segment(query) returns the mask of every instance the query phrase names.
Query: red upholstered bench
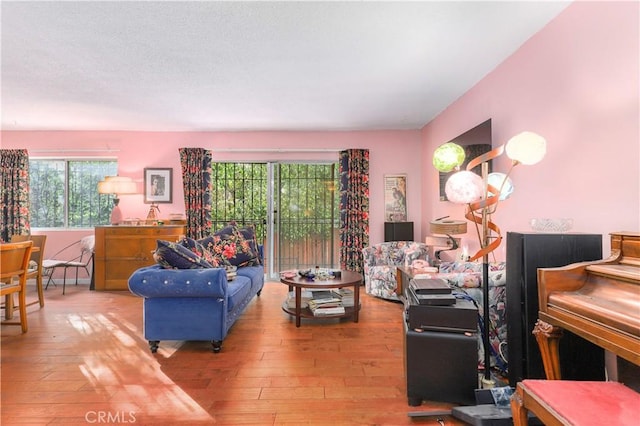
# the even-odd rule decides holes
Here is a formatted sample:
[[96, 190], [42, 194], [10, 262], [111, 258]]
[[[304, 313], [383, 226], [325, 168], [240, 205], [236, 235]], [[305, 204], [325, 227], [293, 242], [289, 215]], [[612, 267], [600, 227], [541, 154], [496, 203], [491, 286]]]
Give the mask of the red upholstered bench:
[[518, 383], [514, 394], [511, 400], [512, 413], [515, 426], [524, 426], [528, 424], [527, 416], [529, 411], [533, 412], [546, 426], [561, 425], [585, 426], [590, 425], [614, 425], [619, 426], [640, 424], [640, 394], [618, 382], [591, 381], [547, 380], [526, 379]]

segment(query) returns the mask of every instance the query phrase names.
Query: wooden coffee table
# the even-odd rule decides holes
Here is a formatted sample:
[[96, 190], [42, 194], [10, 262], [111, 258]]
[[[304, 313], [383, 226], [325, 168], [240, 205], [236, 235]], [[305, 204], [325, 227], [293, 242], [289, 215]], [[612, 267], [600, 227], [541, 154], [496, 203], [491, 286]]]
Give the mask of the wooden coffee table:
[[[283, 277], [279, 280], [284, 284], [288, 285], [290, 291], [295, 289], [295, 298], [296, 304], [295, 309], [288, 308], [286, 299], [282, 306], [283, 311], [296, 317], [296, 327], [300, 327], [301, 318], [338, 318], [352, 316], [354, 321], [358, 323], [358, 315], [360, 307], [359, 296], [359, 288], [363, 281], [363, 276], [359, 273], [342, 270], [340, 278], [335, 278], [323, 280], [309, 280], [298, 275], [292, 278], [285, 278]], [[301, 307], [301, 299], [302, 289], [329, 289], [342, 288], [345, 287], [353, 287], [354, 299], [354, 307], [345, 307], [345, 313], [341, 314], [316, 317], [310, 309]]]

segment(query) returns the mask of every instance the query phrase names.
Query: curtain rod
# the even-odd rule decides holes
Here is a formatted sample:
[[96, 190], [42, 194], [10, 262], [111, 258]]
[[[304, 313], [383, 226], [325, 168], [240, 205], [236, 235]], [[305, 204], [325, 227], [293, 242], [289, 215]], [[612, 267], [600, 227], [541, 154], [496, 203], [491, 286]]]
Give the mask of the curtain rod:
[[231, 153], [236, 152], [245, 152], [252, 153], [250, 152], [261, 153], [265, 152], [268, 153], [284, 153], [307, 152], [327, 152], [336, 153], [341, 151], [341, 149], [315, 149], [293, 148], [265, 148], [261, 149], [257, 148], [221, 148], [219, 149], [213, 148], [211, 149], [214, 153], [217, 152], [227, 152]]
[[40, 153], [53, 153], [76, 152], [118, 152], [121, 150], [117, 149], [43, 149], [41, 150], [32, 150], [34, 151], [29, 150], [29, 152]]

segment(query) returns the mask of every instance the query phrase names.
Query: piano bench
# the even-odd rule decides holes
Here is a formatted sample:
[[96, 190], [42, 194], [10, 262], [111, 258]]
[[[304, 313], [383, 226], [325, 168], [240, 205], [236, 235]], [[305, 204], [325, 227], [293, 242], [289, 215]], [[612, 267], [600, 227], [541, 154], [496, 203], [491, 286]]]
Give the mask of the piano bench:
[[528, 424], [528, 410], [547, 426], [562, 425], [627, 425], [636, 424], [640, 418], [640, 394], [618, 382], [602, 381], [537, 380], [531, 379], [525, 379], [517, 384], [516, 390], [511, 400], [511, 407], [513, 419], [515, 426], [524, 426]]

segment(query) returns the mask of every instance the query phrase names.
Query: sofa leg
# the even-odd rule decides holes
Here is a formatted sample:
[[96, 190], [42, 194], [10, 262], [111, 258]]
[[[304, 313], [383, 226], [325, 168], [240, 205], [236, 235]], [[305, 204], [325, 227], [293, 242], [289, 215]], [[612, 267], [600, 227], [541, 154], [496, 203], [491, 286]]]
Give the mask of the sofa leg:
[[159, 341], [155, 340], [151, 340], [147, 343], [149, 343], [149, 346], [151, 353], [156, 353], [158, 349]]
[[215, 353], [219, 353], [221, 350], [222, 341], [212, 341], [213, 351]]

